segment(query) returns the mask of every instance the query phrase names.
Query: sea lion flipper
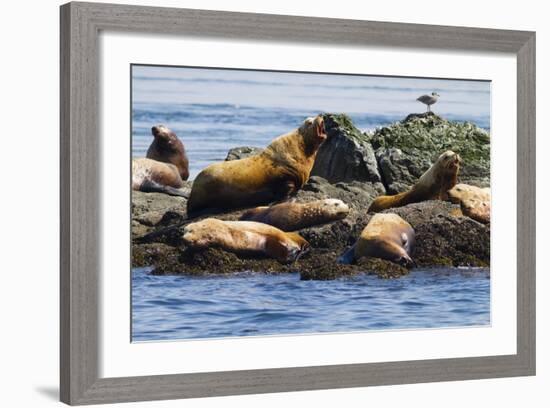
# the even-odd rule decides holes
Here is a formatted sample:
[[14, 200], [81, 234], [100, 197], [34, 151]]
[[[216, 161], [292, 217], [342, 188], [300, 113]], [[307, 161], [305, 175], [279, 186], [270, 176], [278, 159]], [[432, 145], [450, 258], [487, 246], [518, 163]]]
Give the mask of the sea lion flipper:
[[143, 192], [157, 192], [166, 194], [174, 196], [178, 196], [186, 198], [189, 198], [189, 192], [187, 191], [164, 185], [157, 183], [151, 180], [145, 180], [140, 186], [139, 190]]
[[180, 189], [177, 189], [170, 186], [164, 186], [164, 189], [163, 189], [165, 193], [174, 196], [179, 196], [188, 199], [191, 192]]
[[355, 244], [349, 248], [337, 259], [337, 263], [340, 264], [352, 264], [355, 260]]

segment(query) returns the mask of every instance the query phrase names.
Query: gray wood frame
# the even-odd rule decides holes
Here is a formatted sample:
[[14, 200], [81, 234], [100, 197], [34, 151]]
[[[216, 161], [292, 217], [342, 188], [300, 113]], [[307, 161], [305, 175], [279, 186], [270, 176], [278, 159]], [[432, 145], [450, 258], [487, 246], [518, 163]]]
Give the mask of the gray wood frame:
[[[61, 163], [61, 248], [60, 367], [61, 401], [70, 404], [87, 404], [308, 390], [530, 375], [535, 375], [535, 33], [531, 32], [302, 17], [87, 3], [69, 3], [61, 7]], [[358, 47], [370, 45], [515, 53], [517, 57], [517, 133], [518, 141], [517, 164], [518, 196], [517, 289], [517, 354], [513, 355], [379, 363], [342, 365], [118, 378], [98, 378], [98, 292], [100, 232], [98, 218], [99, 177], [98, 72], [98, 35], [101, 30], [157, 33], [189, 36], [349, 45]]]

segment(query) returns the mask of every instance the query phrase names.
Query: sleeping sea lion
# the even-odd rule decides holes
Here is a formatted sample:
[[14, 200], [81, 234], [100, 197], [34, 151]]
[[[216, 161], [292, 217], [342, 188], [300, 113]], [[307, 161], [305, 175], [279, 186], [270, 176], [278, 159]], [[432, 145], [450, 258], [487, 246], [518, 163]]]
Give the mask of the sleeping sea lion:
[[461, 208], [463, 214], [473, 219], [482, 223], [490, 223], [491, 203], [491, 193], [489, 188], [480, 188], [475, 186], [464, 184], [458, 184], [448, 191], [449, 202], [450, 201], [456, 204], [460, 204]]
[[405, 266], [412, 266], [414, 263], [410, 256], [414, 242], [415, 235], [414, 230], [411, 225], [396, 214], [390, 213], [384, 213], [380, 214], [375, 214], [364, 229], [356, 243], [340, 257], [339, 262], [347, 264], [352, 263], [362, 257], [373, 257], [387, 260], [401, 264]]
[[238, 160], [228, 161], [212, 164], [200, 172], [194, 181], [190, 197], [187, 204], [187, 213], [192, 216], [205, 210], [212, 212], [264, 204], [283, 199], [300, 189], [308, 179], [315, 160], [318, 149], [327, 137], [325, 131], [323, 117], [320, 115], [315, 118], [307, 118], [299, 128], [277, 138], [265, 149], [259, 154]]
[[422, 175], [414, 186], [410, 190], [391, 196], [384, 195], [376, 198], [370, 206], [368, 212], [379, 212], [386, 209], [404, 206], [408, 204], [437, 199], [444, 200], [448, 199], [447, 192], [457, 184], [457, 180], [461, 159], [459, 155], [450, 150], [441, 154], [435, 163]]
[[213, 218], [208, 218], [185, 226], [183, 233], [183, 240], [190, 247], [196, 249], [204, 249], [210, 247], [217, 247], [234, 253], [259, 253], [275, 259], [282, 263], [291, 263], [295, 261], [309, 249], [309, 243], [297, 233], [287, 233], [266, 224], [250, 221], [224, 221]]
[[176, 196], [188, 197], [188, 191], [178, 190], [184, 185], [177, 168], [174, 164], [165, 163], [146, 158], [132, 159], [132, 189], [137, 191], [150, 192], [158, 192]]
[[306, 203], [286, 202], [269, 206], [258, 207], [247, 211], [239, 218], [243, 220], [256, 221], [271, 225], [284, 231], [293, 231], [345, 218], [348, 214], [350, 209], [343, 201], [336, 199], [325, 199]]

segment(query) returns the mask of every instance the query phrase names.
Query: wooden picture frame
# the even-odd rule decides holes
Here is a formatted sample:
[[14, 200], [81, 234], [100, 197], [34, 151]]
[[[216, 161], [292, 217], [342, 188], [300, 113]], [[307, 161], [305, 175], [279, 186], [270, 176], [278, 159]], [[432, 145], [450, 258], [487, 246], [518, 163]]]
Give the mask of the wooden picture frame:
[[[308, 390], [533, 375], [535, 371], [535, 34], [531, 32], [287, 16], [88, 3], [76, 3], [61, 5], [61, 197], [61, 325], [60, 364], [61, 400], [68, 404], [88, 404]], [[98, 37], [101, 30], [256, 40], [363, 46], [368, 45], [514, 53], [517, 57], [517, 353], [512, 355], [271, 369], [117, 378], [100, 378], [98, 374], [99, 283], [100, 252], [99, 205], [99, 88]]]

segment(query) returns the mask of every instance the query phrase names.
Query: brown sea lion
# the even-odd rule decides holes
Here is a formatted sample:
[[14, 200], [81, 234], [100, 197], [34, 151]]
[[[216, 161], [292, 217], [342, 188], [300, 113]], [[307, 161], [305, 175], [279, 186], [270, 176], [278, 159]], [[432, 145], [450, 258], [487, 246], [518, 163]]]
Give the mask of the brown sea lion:
[[345, 218], [348, 214], [350, 209], [343, 201], [336, 199], [325, 199], [306, 203], [286, 202], [277, 204], [270, 206], [263, 206], [248, 210], [239, 219], [259, 222], [271, 225], [284, 231], [293, 231]]
[[491, 203], [491, 197], [490, 188], [480, 188], [475, 186], [464, 184], [458, 184], [448, 191], [449, 202], [450, 201], [456, 204], [460, 204], [461, 208], [463, 214], [473, 219], [482, 223], [490, 223]]
[[259, 154], [238, 160], [228, 161], [213, 164], [201, 171], [195, 179], [187, 206], [188, 215], [192, 215], [207, 209], [212, 212], [264, 204], [283, 199], [300, 189], [308, 179], [319, 147], [327, 137], [324, 127], [323, 117], [320, 115], [315, 118], [307, 118], [299, 128], [277, 138], [264, 150]]
[[158, 125], [151, 128], [154, 139], [147, 151], [146, 157], [158, 161], [172, 164], [176, 166], [182, 180], [187, 180], [189, 176], [189, 164], [184, 145], [172, 130], [163, 125]]
[[405, 266], [413, 266], [414, 263], [410, 256], [414, 244], [415, 232], [411, 225], [396, 214], [390, 213], [385, 213], [381, 214], [375, 214], [363, 230], [358, 240], [339, 260], [340, 263], [352, 263], [362, 257], [373, 257], [387, 260], [401, 264]]
[[457, 180], [461, 159], [459, 155], [449, 150], [441, 154], [435, 163], [422, 175], [414, 186], [410, 190], [391, 196], [384, 195], [376, 198], [370, 206], [368, 212], [379, 212], [386, 209], [404, 206], [408, 204], [437, 199], [443, 200], [447, 199], [447, 192], [457, 184]]
[[189, 193], [185, 191], [179, 190], [184, 185], [177, 168], [175, 165], [146, 158], [132, 159], [132, 189], [137, 191], [150, 192], [159, 192], [171, 195], [178, 196], [188, 197]]
[[212, 218], [208, 218], [197, 222], [189, 224], [184, 228], [183, 239], [188, 246], [197, 249], [204, 249], [210, 247], [218, 247], [231, 252], [248, 254], [260, 253], [277, 260], [282, 263], [292, 263], [309, 249], [309, 243], [297, 233], [287, 233], [266, 224], [250, 221], [224, 221]]

